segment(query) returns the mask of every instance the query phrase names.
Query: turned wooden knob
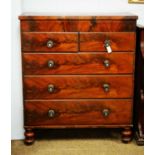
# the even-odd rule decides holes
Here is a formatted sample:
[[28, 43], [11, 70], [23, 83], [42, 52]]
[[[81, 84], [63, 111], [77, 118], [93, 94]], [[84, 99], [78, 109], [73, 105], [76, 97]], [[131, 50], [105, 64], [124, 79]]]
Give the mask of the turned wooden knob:
[[48, 87], [48, 91], [49, 93], [53, 93], [55, 89], [55, 86], [53, 84], [49, 84]]
[[50, 48], [52, 48], [54, 46], [54, 42], [51, 40], [50, 39], [47, 43], [47, 47]]
[[110, 113], [110, 110], [108, 109], [104, 109], [103, 108], [102, 113], [104, 117], [108, 117]]
[[55, 115], [55, 111], [52, 109], [51, 108], [48, 112], [48, 116], [49, 118], [53, 118]]
[[55, 64], [56, 63], [52, 60], [49, 60], [48, 63], [48, 68], [53, 68]]
[[108, 83], [104, 83], [106, 84], [103, 84], [103, 88], [105, 92], [108, 92], [110, 89], [110, 85]]
[[110, 61], [108, 60], [104, 60], [104, 62], [103, 62], [105, 67], [108, 68], [110, 65]]

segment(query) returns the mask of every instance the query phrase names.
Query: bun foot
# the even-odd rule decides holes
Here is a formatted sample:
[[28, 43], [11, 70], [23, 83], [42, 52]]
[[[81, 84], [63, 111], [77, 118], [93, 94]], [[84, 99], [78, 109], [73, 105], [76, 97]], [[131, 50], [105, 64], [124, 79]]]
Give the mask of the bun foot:
[[122, 132], [122, 142], [125, 143], [129, 143], [132, 139], [132, 132], [131, 128], [124, 128], [124, 130]]
[[34, 133], [32, 129], [25, 129], [25, 141], [24, 139], [25, 144], [30, 145], [34, 143], [35, 138], [34, 137]]

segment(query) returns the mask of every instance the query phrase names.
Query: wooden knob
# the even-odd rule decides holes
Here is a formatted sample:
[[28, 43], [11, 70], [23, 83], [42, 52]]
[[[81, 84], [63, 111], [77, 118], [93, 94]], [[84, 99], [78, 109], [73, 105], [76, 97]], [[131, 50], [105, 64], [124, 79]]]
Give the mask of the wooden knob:
[[108, 68], [110, 65], [110, 61], [108, 60], [104, 60], [104, 62], [103, 62], [105, 67]]
[[104, 109], [103, 108], [102, 113], [104, 117], [108, 117], [110, 113], [110, 110], [108, 109]]
[[50, 48], [52, 48], [54, 46], [54, 42], [51, 40], [50, 39], [47, 43], [47, 47]]
[[108, 83], [104, 83], [106, 84], [103, 84], [103, 88], [105, 92], [108, 92], [110, 89], [110, 85]]
[[55, 88], [56, 87], [52, 84], [49, 84], [48, 87], [48, 91], [49, 93], [53, 93]]
[[48, 112], [48, 116], [49, 118], [53, 118], [55, 115], [55, 111], [52, 109], [51, 108]]
[[53, 68], [55, 64], [56, 63], [52, 60], [49, 60], [48, 63], [48, 68]]

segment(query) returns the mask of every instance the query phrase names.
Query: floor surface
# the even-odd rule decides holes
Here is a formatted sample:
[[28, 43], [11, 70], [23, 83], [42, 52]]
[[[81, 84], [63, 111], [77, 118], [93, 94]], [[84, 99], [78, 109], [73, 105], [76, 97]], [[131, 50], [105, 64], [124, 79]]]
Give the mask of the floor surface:
[[120, 132], [116, 130], [105, 130], [101, 129], [95, 130], [90, 129], [84, 130], [78, 129], [80, 130], [76, 130], [70, 131], [72, 130], [53, 131], [51, 130], [46, 132], [38, 133], [37, 138], [34, 144], [29, 146], [25, 145], [22, 140], [13, 140], [12, 143], [12, 155], [143, 155], [144, 153], [144, 147], [142, 146], [137, 146], [137, 145], [134, 139], [131, 143], [125, 144], [121, 142]]

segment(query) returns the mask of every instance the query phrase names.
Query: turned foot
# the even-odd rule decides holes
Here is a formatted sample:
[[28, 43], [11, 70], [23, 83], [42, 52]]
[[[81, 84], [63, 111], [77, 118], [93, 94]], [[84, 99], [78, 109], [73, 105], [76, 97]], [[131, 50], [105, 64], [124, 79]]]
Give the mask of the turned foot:
[[131, 141], [132, 139], [132, 132], [131, 128], [124, 128], [124, 130], [122, 132], [122, 142], [127, 143]]
[[32, 129], [25, 129], [25, 144], [28, 144], [29, 145], [33, 143], [35, 139], [34, 137], [34, 133]]

